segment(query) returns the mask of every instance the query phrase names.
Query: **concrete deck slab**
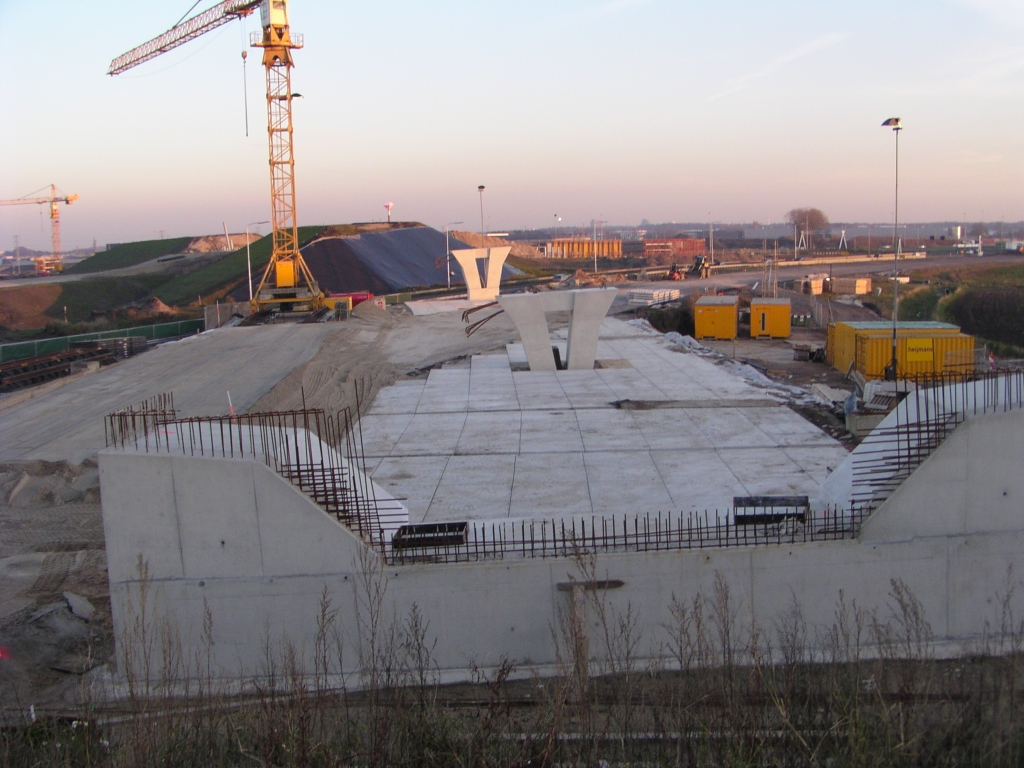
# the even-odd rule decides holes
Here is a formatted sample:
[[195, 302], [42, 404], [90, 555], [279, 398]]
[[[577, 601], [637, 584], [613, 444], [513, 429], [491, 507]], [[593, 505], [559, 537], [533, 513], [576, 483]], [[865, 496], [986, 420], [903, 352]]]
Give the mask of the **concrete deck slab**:
[[456, 455], [492, 454], [518, 454], [520, 449], [521, 414], [518, 410], [512, 411], [507, 410], [492, 412], [470, 412], [467, 417], [455, 451]]
[[725, 513], [734, 496], [747, 494], [747, 490], [731, 471], [726, 459], [715, 450], [656, 450], [651, 452], [651, 456], [672, 499], [672, 509], [683, 512], [704, 511]]
[[676, 506], [649, 451], [628, 452], [609, 451], [605, 452], [584, 453], [584, 457], [594, 513], [600, 515], [621, 515], [629, 512], [666, 511], [673, 510]]
[[511, 518], [551, 517], [551, 509], [557, 509], [559, 517], [588, 514], [593, 512], [587, 473], [582, 453], [533, 454], [523, 453], [516, 458], [510, 513]]
[[[367, 457], [378, 462], [371, 475], [425, 521], [462, 519], [559, 517], [623, 512], [721, 510], [731, 509], [733, 496], [759, 493], [816, 496], [829, 468], [837, 466], [848, 453], [840, 444], [785, 406], [771, 406], [772, 394], [695, 352], [678, 352], [660, 336], [608, 317], [596, 349], [599, 358], [624, 361], [629, 367], [571, 371], [512, 371], [513, 364], [523, 351], [512, 343], [503, 354], [476, 355], [456, 367], [432, 370], [424, 383], [408, 382], [388, 389], [363, 422]], [[649, 401], [643, 408], [616, 408], [614, 401]]]
[[560, 411], [523, 410], [521, 417], [520, 446], [519, 450], [521, 454], [541, 453], [566, 453], [583, 452], [584, 446], [578, 420], [574, 411], [569, 409]]
[[509, 517], [509, 513], [516, 458], [513, 454], [482, 456], [451, 456], [424, 519], [424, 523], [442, 520], [500, 519]]
[[403, 503], [409, 510], [411, 523], [421, 523], [426, 515], [449, 460], [448, 456], [421, 456], [416, 457], [385, 458], [371, 472], [373, 480]]
[[406, 428], [390, 455], [398, 456], [439, 455], [452, 455], [457, 446], [468, 414], [464, 412], [417, 413]]

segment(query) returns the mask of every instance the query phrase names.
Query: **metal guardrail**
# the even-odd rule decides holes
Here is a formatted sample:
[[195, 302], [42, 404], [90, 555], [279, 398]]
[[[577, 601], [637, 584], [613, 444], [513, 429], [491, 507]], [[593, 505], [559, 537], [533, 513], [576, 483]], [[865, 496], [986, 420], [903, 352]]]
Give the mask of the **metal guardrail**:
[[16, 360], [69, 349], [73, 342], [92, 341], [140, 336], [152, 341], [169, 339], [204, 331], [204, 320], [200, 319], [134, 327], [124, 329], [41, 339], [32, 341], [17, 342], [0, 345], [0, 363]]

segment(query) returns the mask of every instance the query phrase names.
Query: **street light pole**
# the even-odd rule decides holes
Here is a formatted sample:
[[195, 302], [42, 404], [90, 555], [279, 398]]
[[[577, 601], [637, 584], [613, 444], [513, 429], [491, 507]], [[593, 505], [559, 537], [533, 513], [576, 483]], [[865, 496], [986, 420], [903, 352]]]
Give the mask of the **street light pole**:
[[268, 223], [270, 221], [260, 221], [247, 224], [246, 229], [246, 243], [247, 265], [248, 278], [249, 298], [251, 303], [253, 299], [252, 271], [251, 264], [249, 228], [249, 226], [257, 226]]
[[898, 313], [898, 261], [900, 249], [900, 239], [898, 235], [898, 148], [899, 133], [902, 129], [900, 118], [889, 118], [881, 126], [886, 127], [891, 127], [895, 134], [895, 190], [893, 240], [894, 261], [893, 266], [893, 292], [891, 361], [889, 367], [885, 370], [887, 380], [896, 381], [898, 376], [897, 341]]
[[449, 237], [450, 227], [455, 225], [462, 224], [462, 221], [456, 221], [454, 222], [450, 222], [445, 225], [446, 249], [446, 264], [447, 286], [449, 290], [451, 287], [451, 279], [450, 262], [451, 252], [449, 242]]
[[480, 200], [480, 219], [481, 223], [480, 234], [483, 236], [485, 233], [484, 219], [483, 206], [483, 193], [485, 189], [485, 185], [479, 185], [478, 189]]

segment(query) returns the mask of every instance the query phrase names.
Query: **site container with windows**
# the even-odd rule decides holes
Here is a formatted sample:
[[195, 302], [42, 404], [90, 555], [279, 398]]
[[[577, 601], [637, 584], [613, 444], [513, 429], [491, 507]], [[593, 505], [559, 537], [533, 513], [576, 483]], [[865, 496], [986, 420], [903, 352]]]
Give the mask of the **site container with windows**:
[[[899, 375], [937, 374], [947, 370], [947, 358], [954, 358], [958, 361], [972, 358], [970, 353], [974, 348], [974, 337], [962, 334], [959, 327], [952, 324], [927, 321], [915, 322], [905, 321], [897, 323], [897, 365]], [[883, 378], [886, 366], [892, 361], [892, 323], [884, 321], [836, 322], [828, 326], [826, 353], [826, 361], [840, 371], [859, 370], [867, 379]], [[957, 371], [963, 365], [958, 362]]]
[[704, 296], [697, 300], [694, 309], [695, 337], [699, 339], [708, 338], [722, 340], [732, 340], [737, 337], [738, 319], [738, 296]]
[[791, 300], [784, 298], [756, 298], [751, 300], [750, 309], [750, 334], [752, 338], [788, 338], [791, 334], [791, 319], [792, 313]]

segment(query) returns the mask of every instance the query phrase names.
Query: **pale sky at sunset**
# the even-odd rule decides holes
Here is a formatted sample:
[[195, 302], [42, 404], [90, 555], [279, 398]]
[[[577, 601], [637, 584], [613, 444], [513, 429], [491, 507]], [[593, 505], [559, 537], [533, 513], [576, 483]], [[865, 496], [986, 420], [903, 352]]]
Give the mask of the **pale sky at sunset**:
[[[556, 212], [570, 225], [598, 217], [620, 224], [670, 220], [779, 221], [794, 206], [819, 206], [835, 221], [888, 221], [892, 217], [893, 134], [879, 125], [890, 116], [902, 117], [900, 219], [907, 220], [1024, 220], [1024, 2], [1004, 0], [800, 1], [567, 0], [370, 2], [291, 0], [292, 29], [306, 37], [294, 71], [297, 178], [300, 223], [381, 220], [387, 200], [395, 203], [394, 216], [442, 227], [448, 221], [479, 222], [477, 184], [486, 184], [485, 207], [490, 229], [551, 226]], [[105, 74], [111, 59], [169, 28], [192, 1], [0, 0], [0, 40], [6, 63], [0, 73], [0, 199], [19, 197], [51, 183], [82, 198], [62, 211], [65, 248], [134, 239], [217, 232], [225, 220], [234, 232], [269, 216], [264, 81], [256, 50], [248, 56], [249, 138], [244, 135], [242, 48], [259, 17], [228, 25], [116, 78]], [[36, 206], [0, 207], [0, 250], [11, 249], [16, 233], [25, 247], [48, 249], [49, 231]]]

